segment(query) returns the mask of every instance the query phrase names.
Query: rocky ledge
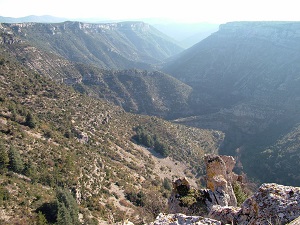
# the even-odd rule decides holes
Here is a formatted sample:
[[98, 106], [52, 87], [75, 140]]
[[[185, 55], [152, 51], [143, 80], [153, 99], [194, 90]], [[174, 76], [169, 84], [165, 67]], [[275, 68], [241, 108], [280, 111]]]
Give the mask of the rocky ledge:
[[241, 207], [236, 207], [228, 206], [226, 207], [217, 205], [213, 206], [209, 213], [209, 217], [216, 219], [220, 221], [224, 224], [230, 223], [231, 224], [248, 225], [257, 224], [263, 225], [276, 224], [286, 224], [290, 222], [300, 216], [300, 188], [296, 187], [286, 186], [280, 185], [273, 183], [261, 185], [257, 192], [246, 200]]
[[[218, 224], [255, 225], [286, 224], [290, 223], [292, 225], [299, 224], [300, 212], [300, 187], [285, 186], [273, 183], [262, 184], [257, 191], [245, 200], [240, 207], [236, 207], [237, 203], [233, 188], [235, 184], [243, 186], [243, 178], [232, 172], [235, 162], [234, 158], [227, 156], [210, 155], [205, 157], [207, 173], [206, 181], [207, 185], [206, 189], [197, 190], [191, 186], [186, 178], [180, 178], [173, 183], [173, 190], [169, 200], [169, 212], [173, 214], [160, 214], [157, 218], [151, 225], [195, 224]], [[183, 214], [192, 215], [187, 216]]]

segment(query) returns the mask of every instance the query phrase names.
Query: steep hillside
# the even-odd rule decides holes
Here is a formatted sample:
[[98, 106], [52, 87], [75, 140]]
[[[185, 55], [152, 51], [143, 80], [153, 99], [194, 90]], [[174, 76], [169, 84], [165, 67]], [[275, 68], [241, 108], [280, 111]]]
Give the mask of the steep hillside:
[[154, 115], [166, 118], [176, 118], [190, 113], [188, 102], [192, 89], [187, 85], [166, 74], [159, 72], [152, 72], [137, 70], [122, 70], [114, 71], [100, 70], [96, 68], [88, 67], [81, 65], [77, 65], [78, 70], [83, 77], [80, 83], [79, 82], [74, 84], [74, 88], [84, 93], [105, 99], [118, 105], [123, 107], [127, 111], [141, 114]]
[[[216, 152], [224, 136], [221, 132], [202, 130], [175, 124], [153, 117], [133, 115], [125, 112], [120, 107], [114, 106], [104, 101], [82, 95], [63, 85], [58, 84], [19, 64], [15, 57], [7, 52], [1, 50], [0, 69], [0, 188], [1, 223], [20, 224], [33, 224], [38, 221], [42, 223], [45, 219], [52, 225], [55, 221], [70, 220], [72, 224], [78, 224], [78, 217], [74, 216], [79, 212], [81, 221], [87, 224], [93, 224], [97, 221], [117, 222], [127, 218], [137, 223], [149, 221], [160, 212], [164, 210], [166, 198], [170, 189], [170, 178], [180, 175], [170, 171], [186, 170], [186, 176], [194, 177], [191, 172], [199, 175], [203, 174], [203, 153]], [[158, 150], [157, 145], [168, 147], [164, 157], [158, 153], [152, 154], [153, 148], [147, 149], [139, 144], [138, 140], [134, 138], [138, 134], [155, 138], [154, 152]], [[137, 133], [139, 129], [143, 128], [143, 133]], [[153, 198], [162, 200], [154, 203]]]
[[125, 69], [130, 68], [151, 68], [151, 64], [159, 63], [168, 57], [180, 52], [183, 49], [177, 45], [168, 37], [149, 25], [142, 22], [129, 22], [98, 24], [91, 24], [79, 22], [64, 22], [62, 23], [45, 24], [41, 23], [31, 23], [1, 24], [1, 30], [7, 33], [12, 33], [13, 35], [20, 36], [23, 40], [27, 40], [33, 46], [52, 52], [65, 58], [71, 61], [92, 64], [98, 67], [103, 68]]
[[[293, 165], [287, 168], [282, 163], [270, 164], [270, 168], [264, 174], [255, 169], [267, 161], [256, 160], [262, 151], [278, 142], [281, 138], [289, 133], [300, 120], [299, 115], [300, 106], [299, 102], [300, 68], [299, 62], [300, 58], [300, 44], [299, 22], [233, 22], [221, 25], [219, 31], [187, 50], [171, 61], [165, 66], [164, 70], [192, 87], [191, 102], [196, 116], [179, 120], [181, 123], [204, 128], [218, 129], [225, 132], [226, 136], [222, 150], [223, 154], [229, 154], [241, 157], [246, 172], [265, 181], [287, 182], [286, 176], [281, 174], [275, 178], [272, 171], [282, 170], [290, 174], [290, 183], [300, 185], [300, 180], [295, 169], [297, 165]], [[282, 149], [289, 146], [281, 145]], [[293, 155], [286, 152], [288, 157]], [[298, 153], [300, 148], [296, 148]], [[279, 158], [274, 156], [280, 162]]]
[[[273, 145], [266, 147], [262, 152], [257, 158], [262, 163], [256, 168], [256, 172], [263, 171], [268, 171], [268, 176], [265, 176], [265, 174], [262, 174], [263, 181], [269, 179], [269, 176], [272, 176], [272, 180], [286, 183], [292, 185], [299, 186], [299, 174], [297, 173], [297, 169], [300, 165], [300, 156], [299, 152], [300, 146], [299, 147], [300, 139], [300, 127], [299, 123], [294, 125], [296, 126], [289, 132], [276, 141]], [[294, 169], [295, 171], [291, 173]]]
[[[180, 80], [196, 88], [194, 99], [210, 110], [217, 111], [221, 108], [230, 106], [240, 101], [251, 99], [257, 101], [262, 102], [267, 105], [276, 105], [285, 107], [291, 104], [285, 100], [299, 94], [298, 83], [298, 72], [300, 68], [298, 63], [300, 56], [299, 52], [300, 46], [299, 42], [300, 34], [298, 30], [300, 23], [274, 22], [238, 22], [234, 23], [230, 23], [220, 26], [220, 30], [191, 48], [185, 51], [167, 65], [164, 70]], [[273, 101], [269, 102], [268, 96], [273, 96]]]
[[30, 45], [26, 40], [19, 36], [3, 31], [1, 35], [3, 45], [2, 46], [3, 50], [11, 53], [23, 64], [34, 70], [41, 75], [48, 77], [58, 82], [62, 82], [72, 86], [76, 89], [91, 96], [103, 98], [118, 105], [123, 107], [126, 111], [150, 115], [154, 115], [166, 118], [176, 118], [183, 115], [191, 115], [188, 104], [191, 88], [187, 85], [162, 72], [148, 72], [135, 69], [125, 70], [107, 70], [101, 69], [95, 66], [87, 65], [82, 63], [75, 63], [39, 48]]

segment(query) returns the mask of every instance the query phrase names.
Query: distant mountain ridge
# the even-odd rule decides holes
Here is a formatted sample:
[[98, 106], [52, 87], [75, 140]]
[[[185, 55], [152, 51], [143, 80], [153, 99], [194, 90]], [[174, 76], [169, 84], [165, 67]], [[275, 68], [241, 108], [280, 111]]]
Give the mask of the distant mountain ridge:
[[12, 17], [6, 17], [0, 16], [0, 23], [17, 23], [30, 22], [47, 23], [56, 23], [63, 22], [69, 20], [66, 18], [61, 18], [48, 15], [39, 16], [33, 15], [29, 15], [31, 16], [20, 17], [16, 18]]
[[6, 32], [11, 32], [16, 35], [29, 42], [34, 46], [59, 55], [71, 61], [92, 64], [100, 68], [121, 69], [135, 68], [148, 69], [152, 68], [152, 64], [160, 63], [165, 59], [183, 50], [173, 41], [168, 37], [151, 26], [142, 22], [126, 22], [98, 24], [91, 24], [79, 22], [69, 22], [47, 24], [37, 23], [21, 23], [11, 24], [3, 23], [2, 26]]

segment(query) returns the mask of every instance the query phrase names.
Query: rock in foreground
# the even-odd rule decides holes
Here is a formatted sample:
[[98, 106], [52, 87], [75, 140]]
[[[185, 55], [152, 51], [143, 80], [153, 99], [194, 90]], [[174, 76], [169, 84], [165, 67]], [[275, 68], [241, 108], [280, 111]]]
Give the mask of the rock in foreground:
[[168, 215], [161, 213], [156, 219], [153, 223], [149, 224], [152, 225], [221, 225], [221, 222], [212, 219], [206, 218], [199, 216], [187, 216], [183, 214], [177, 213], [179, 214], [170, 214]]
[[[180, 178], [173, 183], [173, 190], [168, 202], [169, 206], [169, 213], [175, 213], [168, 215], [160, 215], [157, 219], [157, 224], [199, 224], [193, 222], [194, 218], [200, 219], [204, 216], [220, 221], [220, 224], [249, 225], [254, 225], [287, 224], [299, 217], [300, 217], [300, 187], [285, 186], [273, 183], [268, 183], [262, 184], [256, 192], [244, 201], [241, 207], [236, 207], [236, 198], [232, 187], [234, 182], [239, 182], [239, 177], [231, 171], [235, 164], [235, 160], [231, 157], [227, 156], [207, 155], [205, 158], [207, 174], [207, 189], [198, 190], [192, 187], [186, 178]], [[178, 213], [183, 213], [189, 215], [195, 215], [188, 217]], [[297, 220], [292, 224], [297, 224]], [[198, 223], [202, 225], [207, 223]]]
[[226, 223], [244, 225], [261, 224], [259, 225], [278, 224], [286, 224], [290, 222], [296, 218], [300, 216], [300, 187], [295, 187], [279, 185], [274, 183], [261, 185], [258, 191], [244, 202], [240, 208], [234, 207], [223, 207], [216, 205], [213, 207], [209, 214], [209, 217], [219, 220], [226, 224]]

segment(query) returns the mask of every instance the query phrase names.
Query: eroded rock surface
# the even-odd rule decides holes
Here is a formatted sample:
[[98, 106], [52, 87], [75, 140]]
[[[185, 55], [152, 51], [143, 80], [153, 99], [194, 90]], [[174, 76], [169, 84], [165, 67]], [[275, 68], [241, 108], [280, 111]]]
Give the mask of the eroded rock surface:
[[209, 217], [222, 221], [222, 223], [228, 223], [246, 225], [259, 224], [263, 225], [274, 224], [286, 224], [290, 222], [300, 216], [300, 188], [298, 187], [285, 186], [273, 183], [261, 185], [257, 192], [249, 198], [242, 204], [241, 208], [233, 207], [224, 207], [216, 205], [212, 207], [212, 209], [209, 214]]
[[235, 165], [235, 159], [231, 156], [207, 155], [205, 158], [207, 178], [207, 188], [213, 192], [216, 199], [218, 205], [225, 206], [237, 206], [237, 201], [233, 191], [232, 185], [233, 179], [236, 175], [232, 171]]
[[161, 213], [152, 224], [151, 222], [150, 225], [221, 225], [221, 222], [212, 219], [206, 218], [199, 216], [187, 216], [183, 214], [177, 213], [179, 214], [163, 214]]

